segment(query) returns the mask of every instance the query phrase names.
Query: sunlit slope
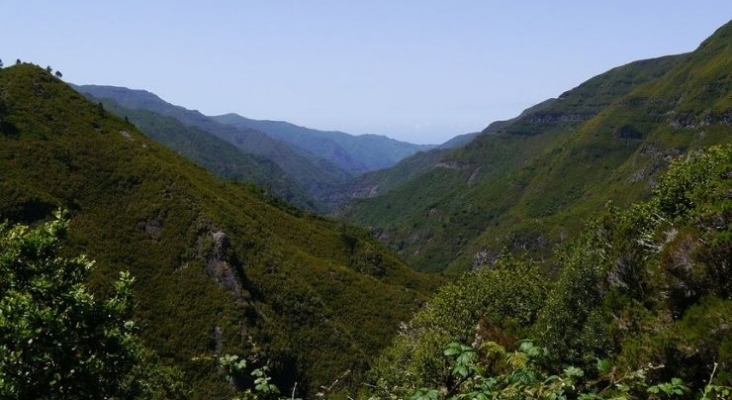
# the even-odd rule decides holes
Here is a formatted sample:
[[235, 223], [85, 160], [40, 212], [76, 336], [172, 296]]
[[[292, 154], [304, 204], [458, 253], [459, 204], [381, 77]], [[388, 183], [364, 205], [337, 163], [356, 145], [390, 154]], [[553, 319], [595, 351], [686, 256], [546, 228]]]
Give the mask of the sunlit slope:
[[557, 100], [538, 110], [526, 113], [494, 133], [481, 135], [467, 146], [443, 156], [433, 169], [384, 196], [358, 201], [350, 206], [347, 216], [371, 228], [386, 242], [417, 268], [458, 272], [489, 263], [500, 249], [528, 250], [539, 256], [548, 256], [552, 247], [579, 228], [586, 217], [610, 200], [622, 205], [647, 196], [657, 177], [671, 159], [691, 150], [730, 141], [730, 76], [732, 57], [729, 24], [721, 28], [693, 53], [636, 62], [610, 70], [561, 95]]
[[317, 197], [332, 186], [349, 179], [352, 175], [331, 162], [301, 150], [281, 141], [272, 138], [264, 133], [254, 129], [236, 127], [220, 123], [194, 110], [190, 110], [166, 102], [154, 94], [143, 90], [135, 90], [121, 87], [94, 85], [75, 86], [81, 92], [96, 99], [113, 99], [125, 108], [148, 110], [166, 116], [173, 117], [185, 125], [195, 127], [230, 143], [242, 151], [268, 159], [277, 164], [289, 177], [300, 185], [312, 196]]
[[173, 117], [165, 116], [149, 110], [123, 107], [113, 99], [106, 98], [100, 101], [107, 110], [132, 122], [143, 134], [182, 155], [220, 177], [243, 182], [255, 183], [274, 195], [304, 210], [316, 210], [318, 206], [293, 179], [288, 176], [277, 164], [266, 158], [245, 152], [230, 143], [194, 126], [185, 125]]
[[229, 388], [215, 364], [216, 354], [231, 353], [272, 360], [275, 374], [288, 385], [296, 379], [303, 394], [352, 370], [345, 383], [356, 381], [364, 366], [434, 288], [435, 279], [415, 273], [364, 232], [299, 211], [264, 195], [250, 186], [223, 181], [141, 134], [132, 126], [95, 103], [90, 102], [62, 82], [34, 65], [25, 64], [0, 70], [0, 218], [33, 222], [60, 206], [71, 210], [70, 251], [85, 253], [97, 261], [93, 284], [110, 281], [122, 270], [128, 270], [136, 277], [135, 292], [146, 342], [166, 360], [183, 366], [196, 398], [230, 398]]

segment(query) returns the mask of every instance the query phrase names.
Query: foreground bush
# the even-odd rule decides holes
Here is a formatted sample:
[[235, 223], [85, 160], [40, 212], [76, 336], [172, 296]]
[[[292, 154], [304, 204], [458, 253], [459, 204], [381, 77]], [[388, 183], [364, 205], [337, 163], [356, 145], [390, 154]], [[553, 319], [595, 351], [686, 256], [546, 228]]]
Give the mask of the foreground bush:
[[96, 299], [84, 284], [94, 264], [83, 256], [70, 258], [59, 255], [59, 241], [66, 232], [67, 222], [58, 211], [56, 219], [33, 228], [22, 225], [12, 226], [0, 224], [0, 398], [33, 399], [62, 398], [66, 399], [141, 398], [170, 398], [183, 394], [175, 369], [156, 367], [150, 361], [152, 355], [146, 351], [135, 334], [137, 328], [132, 316], [131, 286], [134, 280], [128, 273], [121, 273], [107, 299]]

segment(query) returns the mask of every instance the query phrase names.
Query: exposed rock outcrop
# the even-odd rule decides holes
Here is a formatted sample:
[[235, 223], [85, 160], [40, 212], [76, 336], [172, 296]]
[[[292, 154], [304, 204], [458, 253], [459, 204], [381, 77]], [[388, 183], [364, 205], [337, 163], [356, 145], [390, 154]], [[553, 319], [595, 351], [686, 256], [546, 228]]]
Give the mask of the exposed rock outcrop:
[[212, 246], [206, 259], [206, 269], [208, 274], [222, 287], [236, 296], [237, 298], [241, 296], [241, 287], [234, 271], [227, 259], [227, 255], [229, 244], [226, 234], [221, 230], [217, 230], [210, 233], [210, 237], [212, 241]]

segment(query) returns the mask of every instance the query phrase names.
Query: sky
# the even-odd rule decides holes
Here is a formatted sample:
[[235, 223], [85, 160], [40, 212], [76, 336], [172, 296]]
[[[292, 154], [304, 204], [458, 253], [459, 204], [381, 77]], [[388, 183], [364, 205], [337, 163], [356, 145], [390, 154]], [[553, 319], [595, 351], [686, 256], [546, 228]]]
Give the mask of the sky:
[[169, 102], [212, 115], [234, 112], [253, 119], [283, 120], [316, 129], [344, 131], [353, 134], [373, 133], [415, 143], [441, 143], [456, 135], [480, 130], [493, 121], [512, 118], [528, 107], [559, 94], [604, 71], [635, 60], [692, 51], [707, 37], [732, 18], [732, 0], [669, 1], [665, 0], [564, 1], [452, 0], [316, 0], [102, 1], [26, 1], [0, 0], [0, 58], [7, 66], [19, 59], [61, 71], [66, 81], [78, 84], [114, 85], [147, 90]]

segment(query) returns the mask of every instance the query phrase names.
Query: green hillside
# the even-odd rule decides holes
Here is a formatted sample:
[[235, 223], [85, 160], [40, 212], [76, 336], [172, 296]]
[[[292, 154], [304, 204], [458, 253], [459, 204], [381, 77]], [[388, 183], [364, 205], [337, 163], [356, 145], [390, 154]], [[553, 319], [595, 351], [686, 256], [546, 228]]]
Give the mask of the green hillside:
[[247, 128], [240, 128], [220, 123], [198, 112], [167, 103], [154, 94], [144, 91], [110, 86], [84, 85], [74, 87], [79, 91], [98, 100], [108, 98], [114, 100], [125, 108], [147, 110], [166, 116], [173, 117], [185, 125], [196, 127], [232, 144], [242, 151], [263, 157], [275, 163], [293, 180], [306, 190], [310, 196], [316, 198], [336, 184], [347, 181], [352, 175], [333, 163], [274, 139], [259, 131]]
[[549, 99], [526, 110], [517, 118], [506, 121], [496, 121], [490, 124], [484, 131], [456, 136], [441, 145], [436, 149], [420, 152], [406, 158], [390, 168], [365, 173], [333, 188], [322, 201], [335, 209], [331, 213], [340, 216], [350, 208], [349, 202], [354, 199], [375, 197], [383, 195], [424, 174], [435, 168], [442, 168], [446, 165], [440, 163], [443, 157], [449, 157], [450, 150], [463, 147], [482, 134], [489, 134], [498, 132], [503, 127], [524, 115], [542, 109], [557, 99]]
[[732, 392], [732, 270], [729, 265], [732, 253], [732, 145], [711, 147], [675, 161], [659, 181], [650, 199], [624, 208], [609, 206], [589, 218], [581, 233], [556, 250], [557, 279], [547, 279], [540, 262], [500, 254], [493, 267], [466, 274], [456, 282], [445, 286], [412, 320], [377, 361], [371, 375], [371, 398], [412, 398], [416, 392], [434, 399], [492, 398], [499, 399], [729, 399]]
[[364, 173], [348, 181], [333, 188], [322, 201], [326, 204], [335, 208], [334, 214], [339, 215], [349, 207], [348, 202], [354, 199], [367, 198], [382, 195], [423, 174], [433, 168], [447, 150], [434, 149], [432, 150], [418, 153], [399, 162], [391, 168]]
[[307, 196], [302, 188], [288, 177], [274, 162], [265, 158], [244, 152], [229, 143], [193, 126], [186, 126], [173, 117], [166, 117], [151, 111], [140, 109], [130, 109], [122, 106], [112, 99], [102, 99], [102, 103], [107, 110], [130, 121], [145, 135], [200, 165], [220, 177], [238, 181], [254, 183], [264, 188], [272, 194], [304, 210], [317, 211], [318, 205]]
[[249, 185], [223, 181], [141, 134], [136, 128], [98, 104], [89, 101], [40, 67], [24, 64], [0, 70], [0, 219], [31, 223], [48, 217], [59, 205], [71, 212], [70, 232], [65, 247], [69, 254], [84, 253], [98, 262], [89, 284], [101, 292], [125, 269], [137, 279], [133, 289], [144, 340], [165, 362], [181, 366], [195, 398], [228, 398], [234, 394], [216, 365], [215, 356], [226, 353], [246, 356], [254, 366], [268, 360], [282, 388], [297, 382], [301, 394], [312, 396], [316, 389], [342, 376], [341, 385], [356, 383], [373, 355], [386, 345], [397, 329], [438, 285], [434, 277], [417, 274], [361, 230], [299, 211], [266, 197]]
[[728, 24], [720, 29], [693, 53], [636, 62], [610, 70], [561, 95], [557, 100], [530, 111], [504, 125], [496, 133], [480, 135], [468, 145], [444, 155], [434, 168], [383, 196], [354, 202], [348, 210], [347, 217], [370, 227], [415, 267], [425, 270], [445, 270], [459, 272], [489, 264], [504, 247], [519, 251], [530, 250], [536, 257], [552, 257], [551, 249], [579, 230], [584, 220], [610, 200], [620, 206], [645, 197], [670, 160], [691, 150], [730, 141], [729, 119], [732, 60], [729, 36], [732, 25]]
[[399, 141], [382, 136], [369, 134], [355, 136], [343, 132], [333, 131], [322, 131], [303, 127], [282, 121], [265, 121], [249, 119], [236, 114], [226, 114], [212, 117], [216, 121], [233, 126], [258, 130], [310, 153], [318, 157], [325, 159], [354, 174], [360, 174], [366, 172], [390, 167], [399, 161], [420, 151], [426, 151], [436, 146], [430, 145], [418, 145]]

